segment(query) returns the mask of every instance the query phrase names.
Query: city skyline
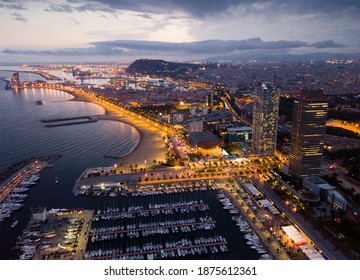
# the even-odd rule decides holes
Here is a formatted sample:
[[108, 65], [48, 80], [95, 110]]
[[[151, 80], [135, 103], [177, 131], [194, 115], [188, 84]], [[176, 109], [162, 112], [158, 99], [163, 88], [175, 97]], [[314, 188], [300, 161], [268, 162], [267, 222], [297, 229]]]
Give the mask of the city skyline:
[[[167, 1], [147, 0], [0, 0], [2, 43], [0, 47], [0, 108], [0, 148], [0, 260], [209, 260], [221, 266], [196, 266], [200, 276], [250, 275], [248, 267], [240, 274], [222, 267], [220, 260], [360, 260], [360, 244], [356, 238], [360, 232], [360, 6], [359, 0], [229, 0]], [[195, 275], [195, 270], [184, 269], [184, 275]], [[111, 265], [104, 275], [111, 275]]]
[[37, 61], [44, 62], [81, 61], [127, 62], [143, 57], [176, 60], [192, 60], [205, 59], [218, 60], [256, 57], [263, 55], [326, 53], [360, 53], [360, 32], [358, 14], [360, 6], [357, 1], [299, 1], [289, 3], [283, 0], [261, 1], [180, 1], [167, 1], [159, 5], [154, 1], [115, 1], [103, 0], [83, 1], [79, 0], [55, 1], [49, 0], [45, 1], [27, 0], [20, 3], [9, 0], [0, 1], [0, 10], [3, 21], [0, 31], [5, 39], [0, 50], [0, 61], [9, 62]]
[[[294, 259], [358, 259], [359, 246], [354, 233], [345, 233], [342, 244], [324, 232], [330, 218], [339, 228], [334, 235], [357, 230], [360, 194], [349, 193], [340, 181], [358, 188], [358, 164], [360, 140], [346, 137], [356, 131], [330, 130], [324, 142], [326, 114], [323, 109], [329, 104], [329, 118], [335, 114], [339, 120], [359, 115], [359, 107], [358, 88], [359, 60], [296, 63], [190, 64], [144, 59], [129, 65], [40, 65], [2, 66], [1, 114], [6, 121], [2, 123], [1, 156], [2, 182], [0, 186], [0, 227], [4, 237], [0, 245], [0, 259], [169, 259], [179, 258]], [[291, 168], [294, 142], [314, 164], [318, 175], [300, 184]], [[326, 91], [326, 104], [312, 103], [297, 111], [296, 94], [314, 97]], [[298, 135], [291, 134], [290, 118], [298, 121]], [[153, 215], [164, 216], [170, 223], [154, 223]], [[201, 120], [202, 127], [191, 127], [188, 122]], [[33, 233], [34, 221], [44, 224]], [[157, 205], [148, 206], [148, 195]], [[110, 219], [112, 223], [109, 228], [102, 220]], [[67, 224], [58, 225], [69, 214]], [[302, 160], [299, 169], [309, 168]], [[99, 199], [104, 202], [104, 209], [99, 209]], [[202, 211], [214, 213], [204, 218]], [[49, 235], [49, 225], [57, 230]], [[175, 234], [182, 242], [172, 241]], [[133, 220], [135, 211], [141, 220]], [[209, 105], [209, 91], [214, 93]], [[322, 146], [327, 146], [322, 160]], [[202, 191], [192, 199], [192, 192]], [[359, 123], [347, 122], [357, 128]], [[276, 79], [275, 83], [260, 82]], [[235, 239], [229, 233], [238, 232]], [[196, 199], [204, 193], [204, 200]], [[21, 253], [12, 249], [16, 245]], [[112, 206], [115, 199], [120, 204]], [[29, 222], [29, 212], [33, 213]]]

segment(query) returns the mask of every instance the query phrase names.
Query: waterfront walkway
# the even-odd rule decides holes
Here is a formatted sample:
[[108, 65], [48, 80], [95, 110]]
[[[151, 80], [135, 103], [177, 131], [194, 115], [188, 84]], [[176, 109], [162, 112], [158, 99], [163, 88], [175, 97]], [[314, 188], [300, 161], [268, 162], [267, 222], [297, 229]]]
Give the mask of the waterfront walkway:
[[326, 240], [318, 231], [314, 230], [314, 226], [305, 221], [303, 217], [296, 213], [293, 213], [285, 204], [276, 193], [262, 184], [257, 180], [252, 180], [266, 195], [268, 197], [272, 200], [281, 211], [285, 213], [287, 217], [303, 231], [318, 247], [322, 249], [328, 258], [335, 260], [343, 260], [348, 259], [344, 255], [339, 252], [330, 241]]
[[[251, 227], [256, 233], [271, 255], [277, 260], [286, 260], [290, 259], [287, 253], [283, 250], [282, 250], [280, 245], [272, 238], [270, 233], [265, 231], [261, 223], [255, 219], [255, 214], [251, 213], [250, 207], [247, 207], [241, 198], [236, 196], [236, 195], [231, 187], [225, 187], [219, 187], [219, 189], [225, 191], [231, 199], [232, 203], [236, 205], [241, 212], [243, 216]], [[239, 189], [241, 187], [238, 185]], [[249, 212], [246, 210], [250, 210]], [[238, 182], [235, 183], [238, 184]]]

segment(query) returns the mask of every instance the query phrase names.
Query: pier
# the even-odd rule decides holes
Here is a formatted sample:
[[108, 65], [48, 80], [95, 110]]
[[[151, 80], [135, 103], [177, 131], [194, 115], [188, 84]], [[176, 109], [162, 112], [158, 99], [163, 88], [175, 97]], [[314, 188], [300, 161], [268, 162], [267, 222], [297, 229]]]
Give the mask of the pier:
[[[115, 227], [111, 227], [106, 229], [108, 231], [96, 231], [94, 228], [90, 234], [91, 237], [102, 236], [104, 236], [112, 234], [120, 234], [138, 232], [142, 232], [154, 230], [160, 232], [162, 232], [157, 230], [167, 229], [171, 229], [181, 227], [192, 227], [193, 230], [197, 229], [201, 229], [206, 227], [210, 229], [210, 228], [215, 227], [216, 221], [211, 220], [203, 222], [186, 221], [183, 223], [179, 221], [173, 221], [176, 223], [167, 225], [150, 226], [142, 228], [124, 229], [114, 230], [110, 229]], [[95, 240], [91, 242], [95, 242], [99, 240], [93, 239]], [[101, 239], [98, 241], [102, 241], [103, 239], [99, 238]], [[174, 231], [171, 232], [175, 233]], [[166, 231], [161, 231], [164, 232]]]
[[31, 163], [30, 163], [18, 171], [6, 180], [0, 185], [0, 204], [4, 201], [9, 194], [29, 175], [34, 175], [39, 173], [45, 168], [49, 165], [49, 163], [40, 161], [36, 161]]
[[53, 127], [64, 126], [75, 125], [80, 124], [93, 123], [98, 121], [96, 120], [86, 120], [88, 121], [84, 121], [70, 122], [64, 123], [52, 124], [48, 124], [44, 126], [46, 127]]
[[46, 124], [45, 127], [54, 127], [72, 125], [83, 124], [88, 123], [92, 123], [97, 122], [97, 119], [92, 119], [93, 116], [82, 116], [78, 117], [60, 118], [52, 119], [48, 119], [42, 120], [40, 121], [46, 123], [50, 123], [51, 124]]
[[62, 122], [74, 120], [79, 120], [84, 119], [91, 120], [91, 117], [89, 116], [81, 116], [79, 117], [62, 118], [50, 119], [45, 119], [40, 121], [43, 122], [47, 123], [51, 122]]
[[13, 72], [26, 73], [33, 74], [37, 74], [41, 76], [47, 80], [62, 80], [62, 79], [58, 77], [43, 71], [33, 70], [34, 71], [18, 70], [2, 70], [0, 71]]
[[[203, 203], [196, 203], [189, 205], [187, 204], [177, 203], [172, 206], [166, 207], [162, 207], [150, 209], [136, 209], [127, 211], [108, 213], [102, 213], [96, 214], [94, 215], [94, 219], [99, 219], [97, 218], [106, 219], [112, 219], [121, 218], [129, 216], [129, 214], [135, 214], [141, 216], [145, 215], [144, 214], [144, 213], [155, 212], [160, 212], [172, 210], [176, 210], [179, 211], [179, 209], [198, 208], [207, 206], [207, 204]], [[130, 215], [131, 217], [136, 215]]]

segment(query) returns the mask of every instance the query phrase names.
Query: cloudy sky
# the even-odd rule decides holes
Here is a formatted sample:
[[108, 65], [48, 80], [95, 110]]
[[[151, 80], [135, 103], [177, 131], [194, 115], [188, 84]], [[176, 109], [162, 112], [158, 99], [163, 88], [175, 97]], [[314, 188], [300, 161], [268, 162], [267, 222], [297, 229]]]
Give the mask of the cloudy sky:
[[103, 61], [113, 61], [124, 62], [139, 58], [159, 58], [175, 60], [191, 60], [211, 57], [259, 54], [273, 54], [284, 53], [297, 54], [323, 52], [342, 53], [360, 53], [360, 0], [354, 0], [134, 0], [21, 0], [0, 0], [0, 34], [1, 38], [0, 49], [0, 62], [20, 62]]

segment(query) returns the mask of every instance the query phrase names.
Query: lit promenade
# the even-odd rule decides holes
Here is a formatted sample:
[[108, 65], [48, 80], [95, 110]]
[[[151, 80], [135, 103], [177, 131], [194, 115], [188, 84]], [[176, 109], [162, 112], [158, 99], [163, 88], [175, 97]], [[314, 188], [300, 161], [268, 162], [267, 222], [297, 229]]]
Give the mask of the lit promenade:
[[[277, 250], [282, 247], [272, 238], [269, 232], [264, 231], [263, 227], [261, 223], [252, 219], [257, 217], [254, 214], [246, 204], [240, 197], [236, 197], [232, 191], [232, 187], [222, 187], [221, 190], [224, 190], [231, 199], [232, 203], [234, 203], [241, 212], [243, 216], [252, 228], [257, 234], [271, 254], [276, 260], [286, 260], [290, 259], [287, 253], [283, 250]], [[268, 239], [270, 236], [271, 240]], [[237, 182], [234, 184], [238, 184]]]
[[262, 191], [274, 202], [279, 209], [285, 213], [287, 217], [303, 231], [318, 247], [322, 249], [329, 258], [335, 260], [343, 260], [348, 259], [335, 249], [334, 245], [329, 242], [329, 241], [324, 239], [318, 231], [314, 230], [314, 226], [305, 221], [299, 214], [293, 213], [277, 195], [273, 191], [262, 184], [257, 180], [253, 182], [260, 188], [261, 192]]

